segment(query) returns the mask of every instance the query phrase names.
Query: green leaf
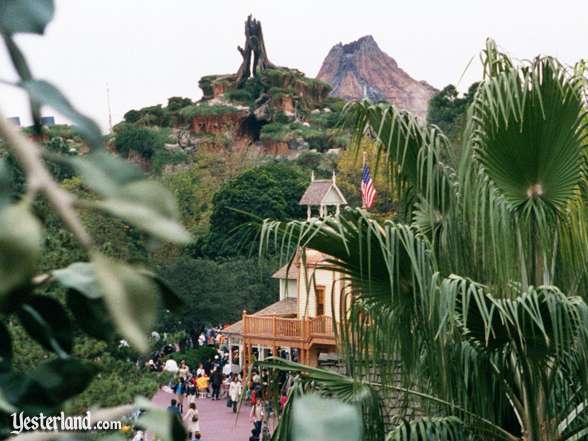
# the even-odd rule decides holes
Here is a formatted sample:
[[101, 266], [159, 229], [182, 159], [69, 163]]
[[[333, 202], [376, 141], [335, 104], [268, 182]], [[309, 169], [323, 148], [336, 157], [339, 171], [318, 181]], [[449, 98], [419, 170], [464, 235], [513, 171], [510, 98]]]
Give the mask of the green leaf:
[[[21, 80], [32, 80], [32, 73], [29, 66], [25, 56], [11, 36], [4, 36], [4, 41], [9, 55], [12, 63], [18, 75]], [[38, 113], [38, 104], [35, 109], [31, 109]]]
[[156, 435], [164, 441], [184, 441], [186, 438], [186, 432], [181, 422], [177, 416], [165, 410], [159, 410], [151, 409], [147, 411], [138, 419], [137, 424], [145, 428]]
[[21, 33], [28, 33], [43, 34], [47, 25], [53, 18], [55, 9], [53, 0], [0, 0], [0, 33], [6, 34]]
[[90, 298], [82, 294], [78, 290], [69, 289], [66, 295], [67, 305], [71, 311], [75, 318], [76, 322], [84, 332], [95, 338], [107, 341], [111, 341], [114, 337], [114, 325], [109, 316], [108, 311], [102, 299]]
[[26, 90], [32, 100], [40, 104], [48, 105], [72, 122], [76, 127], [80, 133], [93, 149], [99, 149], [103, 147], [103, 140], [101, 132], [96, 123], [76, 110], [66, 97], [54, 86], [48, 82], [43, 80], [29, 80], [20, 82], [20, 86]]
[[0, 374], [0, 389], [3, 393], [5, 402], [16, 407], [20, 410], [32, 414], [54, 410], [57, 404], [54, 399], [45, 388], [42, 382], [34, 379], [28, 373], [16, 372], [13, 371]]
[[148, 350], [148, 345], [146, 334], [151, 331], [156, 318], [158, 304], [157, 287], [149, 278], [142, 275], [132, 267], [121, 262], [116, 262], [98, 254], [94, 254], [93, 259], [95, 263], [97, 280], [104, 294], [104, 299], [116, 326], [123, 336], [138, 349], [144, 352]]
[[74, 290], [91, 299], [97, 299], [102, 297], [102, 293], [96, 281], [96, 274], [94, 264], [85, 262], [76, 262], [63, 269], [56, 270], [52, 271], [53, 277], [63, 286]]
[[537, 60], [523, 77], [515, 70], [503, 73], [483, 83], [478, 98], [474, 103], [475, 120], [478, 135], [474, 141], [474, 145], [485, 173], [513, 210], [522, 211], [532, 207], [536, 207], [565, 216], [568, 202], [575, 197], [580, 184], [586, 173], [586, 166], [583, 158], [588, 142], [585, 131], [586, 110], [581, 81], [567, 76], [565, 68], [551, 58]]
[[179, 214], [173, 195], [160, 184], [154, 181], [139, 181], [126, 185], [113, 197], [96, 203], [97, 207], [132, 224], [159, 239], [180, 244], [187, 244], [191, 239], [190, 235], [182, 225], [178, 222]]
[[138, 167], [105, 151], [97, 151], [82, 157], [75, 157], [68, 159], [78, 174], [80, 174], [86, 186], [87, 186], [103, 196], [111, 196], [118, 192], [123, 186], [132, 182], [144, 179], [144, 174]]
[[416, 421], [408, 422], [404, 421], [393, 431], [387, 436], [386, 441], [463, 441], [470, 438], [466, 438], [464, 431], [463, 423], [456, 417], [440, 417], [436, 418], [422, 418]]
[[10, 403], [8, 401], [4, 394], [4, 393], [1, 388], [0, 391], [0, 411], [2, 411], [6, 413], [11, 413], [16, 411], [16, 408]]
[[0, 309], [14, 308], [14, 303], [22, 300], [9, 295], [12, 291], [29, 283], [35, 271], [41, 253], [42, 243], [42, 227], [38, 220], [23, 203], [0, 209]]
[[159, 289], [162, 299], [163, 306], [167, 309], [171, 311], [175, 311], [186, 304], [178, 295], [169, 285], [164, 279], [154, 272], [146, 269], [139, 269], [139, 272], [153, 280], [155, 282]]
[[54, 399], [56, 403], [60, 403], [81, 393], [87, 388], [96, 373], [96, 369], [90, 364], [71, 358], [66, 359], [55, 359], [42, 364], [32, 372], [31, 376], [33, 380], [42, 383], [44, 388], [48, 391], [49, 395]]
[[1, 159], [0, 162], [0, 210], [9, 204], [11, 200], [11, 195], [13, 190], [12, 183], [12, 179], [10, 171], [7, 164], [6, 159]]
[[12, 343], [10, 335], [8, 330], [4, 324], [0, 321], [0, 373], [9, 370], [12, 358]]
[[10, 405], [14, 405], [26, 413], [34, 414], [41, 412], [49, 413], [62, 408], [62, 403], [84, 391], [92, 380], [96, 371], [91, 365], [72, 358], [66, 359], [56, 359], [42, 364], [31, 372], [13, 372], [0, 374], [0, 389], [4, 395], [4, 401]]
[[50, 297], [37, 295], [28, 300], [21, 308], [18, 312], [18, 316], [21, 323], [30, 336], [48, 350], [55, 352], [61, 357], [67, 357], [67, 353], [71, 352], [73, 341], [72, 328], [71, 323], [67, 314], [60, 302]]
[[294, 403], [292, 432], [294, 441], [361, 441], [362, 425], [361, 415], [358, 407], [335, 400], [322, 398], [317, 395], [308, 395]]

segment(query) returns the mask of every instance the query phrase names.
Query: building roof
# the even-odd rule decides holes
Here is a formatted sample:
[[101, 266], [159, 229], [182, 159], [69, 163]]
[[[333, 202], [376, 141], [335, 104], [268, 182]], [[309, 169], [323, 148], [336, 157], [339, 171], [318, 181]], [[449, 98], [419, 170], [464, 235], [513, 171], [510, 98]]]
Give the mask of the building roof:
[[286, 264], [275, 272], [272, 276], [272, 278], [281, 279], [297, 280], [299, 273], [299, 266], [293, 263], [289, 265]]
[[307, 267], [309, 266], [316, 265], [320, 263], [322, 263], [326, 260], [328, 256], [316, 250], [312, 249], [306, 249], [305, 252], [305, 261]]
[[291, 315], [297, 315], [297, 299], [293, 298], [285, 298], [285, 299], [278, 301], [255, 313], [252, 315], [259, 316], [267, 316], [278, 315], [282, 316]]
[[300, 200], [299, 205], [320, 205], [323, 199], [329, 191], [333, 185], [332, 180], [328, 179], [324, 180], [315, 180], [310, 183], [305, 192]]
[[299, 202], [300, 205], [315, 206], [334, 206], [347, 205], [347, 202], [344, 196], [336, 184], [336, 175], [334, 170], [332, 179], [314, 179], [314, 170], [311, 175], [311, 181]]
[[[286, 298], [284, 299], [272, 304], [261, 310], [253, 314], [255, 316], [281, 316], [279, 317], [294, 316], [297, 314], [297, 299], [293, 298]], [[243, 321], [239, 319], [239, 321], [223, 329], [221, 333], [228, 334], [242, 334], [243, 326]]]
[[239, 320], [239, 321], [229, 326], [228, 326], [221, 331], [224, 334], [233, 334], [238, 335], [242, 334], [243, 322], [243, 320]]

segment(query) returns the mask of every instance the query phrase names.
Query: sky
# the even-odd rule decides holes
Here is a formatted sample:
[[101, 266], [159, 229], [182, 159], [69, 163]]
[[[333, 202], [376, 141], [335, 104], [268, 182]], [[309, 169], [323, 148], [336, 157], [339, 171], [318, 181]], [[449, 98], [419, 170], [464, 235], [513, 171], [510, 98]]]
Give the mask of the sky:
[[[204, 75], [237, 72], [241, 59], [236, 47], [243, 44], [243, 25], [248, 14], [252, 14], [262, 22], [269, 59], [276, 64], [300, 69], [310, 76], [315, 76], [330, 48], [340, 42], [347, 43], [371, 33], [378, 45], [415, 79], [424, 80], [438, 88], [454, 83], [462, 91], [480, 77], [479, 53], [487, 37], [493, 37], [502, 49], [516, 59], [529, 59], [539, 54], [557, 56], [563, 63], [572, 64], [581, 58], [588, 58], [588, 0], [386, 0], [297, 0], [283, 1], [272, 0], [56, 0], [56, 16], [44, 36], [21, 36], [17, 38], [30, 62], [35, 76], [56, 84], [80, 110], [97, 120], [103, 130], [108, 131], [107, 86], [110, 92], [112, 119], [115, 125], [128, 110], [166, 102], [169, 96], [182, 96], [198, 99], [201, 95], [197, 80]], [[0, 111], [7, 116], [20, 116], [24, 123], [29, 123], [27, 102], [21, 92], [9, 86], [0, 85]], [[16, 78], [4, 49], [0, 49], [0, 80], [12, 80]], [[57, 115], [57, 122], [66, 122], [47, 107], [43, 115]]]

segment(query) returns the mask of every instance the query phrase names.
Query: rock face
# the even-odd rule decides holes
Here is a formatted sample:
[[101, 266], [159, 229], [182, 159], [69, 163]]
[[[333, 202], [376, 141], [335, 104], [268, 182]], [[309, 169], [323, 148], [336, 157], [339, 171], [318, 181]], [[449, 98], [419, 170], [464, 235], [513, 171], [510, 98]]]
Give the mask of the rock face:
[[399, 67], [396, 61], [380, 49], [372, 36], [364, 36], [358, 40], [348, 44], [339, 43], [330, 50], [322, 65], [317, 78], [330, 84], [333, 88], [332, 95], [348, 100], [356, 100], [367, 98], [373, 101], [387, 100], [400, 109], [407, 110], [425, 119], [429, 100], [438, 91], [426, 82], [415, 80]]

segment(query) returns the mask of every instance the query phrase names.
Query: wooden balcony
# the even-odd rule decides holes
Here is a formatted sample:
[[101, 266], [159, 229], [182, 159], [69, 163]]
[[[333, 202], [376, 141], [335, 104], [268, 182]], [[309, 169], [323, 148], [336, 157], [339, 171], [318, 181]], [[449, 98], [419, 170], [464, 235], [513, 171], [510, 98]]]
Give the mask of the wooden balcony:
[[268, 317], [244, 314], [243, 317], [243, 338], [251, 342], [265, 343], [277, 346], [288, 346], [306, 348], [316, 344], [335, 345], [335, 335], [333, 327], [333, 318], [325, 316], [304, 319], [286, 318], [282, 318], [274, 316]]

